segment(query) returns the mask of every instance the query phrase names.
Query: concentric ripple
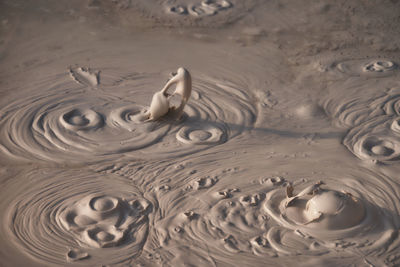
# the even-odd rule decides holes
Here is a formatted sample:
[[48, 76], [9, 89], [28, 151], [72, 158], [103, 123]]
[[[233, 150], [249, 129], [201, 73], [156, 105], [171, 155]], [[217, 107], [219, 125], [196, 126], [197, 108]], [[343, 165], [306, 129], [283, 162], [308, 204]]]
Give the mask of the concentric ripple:
[[59, 75], [32, 88], [29, 97], [21, 96], [18, 100], [14, 99], [1, 108], [2, 119], [0, 127], [1, 141], [0, 149], [8, 158], [25, 160], [36, 159], [60, 162], [70, 161], [91, 162], [112, 158], [146, 156], [152, 157], [178, 156], [204, 149], [212, 145], [221, 144], [234, 137], [253, 125], [256, 113], [250, 102], [249, 97], [245, 92], [246, 86], [199, 75], [193, 85], [193, 96], [186, 107], [184, 117], [179, 121], [170, 116], [158, 121], [147, 121], [146, 110], [155, 89], [163, 84], [157, 81], [159, 74], [124, 74], [111, 70], [106, 70], [101, 73], [101, 82], [95, 91], [85, 84], [77, 84], [66, 75]]
[[399, 121], [399, 117], [387, 116], [381, 116], [361, 124], [358, 126], [351, 129], [343, 140], [343, 144], [354, 154], [359, 158], [363, 160], [367, 160], [387, 164], [397, 163], [400, 159], [400, 144]]
[[385, 94], [378, 98], [373, 101], [371, 105], [372, 109], [382, 109], [386, 115], [400, 115], [400, 87], [396, 86], [389, 89]]
[[[323, 104], [325, 111], [334, 118], [335, 122], [338, 126], [353, 127], [372, 119], [384, 115], [400, 115], [400, 91], [397, 83], [383, 80], [373, 81], [366, 83], [361, 83], [358, 81], [352, 81], [349, 83], [340, 83], [331, 89], [332, 91], [327, 97]], [[346, 88], [345, 93], [338, 93], [339, 91], [343, 91], [342, 88]]]
[[394, 71], [398, 69], [397, 63], [389, 59], [377, 59], [373, 60], [369, 59], [361, 59], [357, 60], [346, 60], [339, 62], [335, 62], [330, 67], [339, 72], [352, 76], [361, 76], [382, 77], [392, 75]]
[[[161, 21], [165, 24], [169, 24], [174, 26], [189, 25], [195, 25], [205, 27], [215, 27], [235, 22], [245, 15], [248, 10], [256, 5], [257, 2], [253, 0], [246, 1], [230, 0], [190, 0], [186, 1], [180, 0], [153, 0], [149, 1], [145, 0], [135, 1], [134, 7], [143, 14], [157, 21]], [[156, 6], [160, 8], [153, 8]]]
[[16, 196], [5, 217], [8, 237], [21, 251], [36, 260], [48, 264], [65, 265], [69, 262], [76, 264], [92, 265], [99, 262], [103, 264], [113, 264], [125, 262], [134, 258], [140, 254], [148, 234], [148, 228], [149, 214], [152, 210], [152, 203], [142, 197], [141, 193], [132, 185], [125, 180], [112, 175], [104, 176], [83, 171], [61, 170], [57, 171], [47, 170], [31, 172], [27, 174], [23, 182], [16, 183], [9, 189], [14, 191]]
[[[389, 255], [386, 249], [396, 239], [399, 222], [397, 214], [400, 208], [398, 184], [387, 176], [360, 167], [352, 168], [343, 166], [340, 170], [323, 167], [324, 175], [317, 171], [308, 177], [294, 179], [290, 177], [270, 176], [253, 179], [254, 175], [246, 176], [246, 171], [234, 170], [218, 173], [212, 169], [208, 171], [209, 175], [203, 177], [203, 173], [195, 173], [191, 183], [182, 191], [176, 189], [173, 185], [167, 190], [158, 190], [160, 207], [166, 216], [155, 225], [160, 245], [173, 254], [181, 247], [189, 247], [204, 257], [210, 256], [216, 263], [234, 264], [235, 260], [245, 258], [255, 265], [266, 262], [272, 266], [276, 257], [292, 256], [305, 255], [319, 255], [326, 254], [326, 258], [350, 255], [357, 257], [361, 255]], [[299, 164], [298, 168], [307, 167]]]
[[193, 3], [186, 7], [186, 6], [179, 4], [178, 5], [171, 3], [166, 3], [166, 9], [167, 13], [179, 15], [191, 15], [196, 17], [211, 16], [218, 14], [220, 12], [232, 7], [232, 5], [229, 1], [223, 0], [204, 0], [198, 3]]
[[93, 130], [102, 127], [104, 122], [102, 116], [94, 111], [89, 109], [85, 110], [86, 109], [75, 109], [65, 113], [60, 116], [60, 121], [61, 125], [65, 128], [69, 130], [76, 131], [80, 131]]
[[140, 124], [144, 123], [147, 119], [146, 115], [144, 111], [145, 107], [137, 105], [131, 105], [127, 106], [124, 106], [111, 111], [110, 115], [110, 119], [113, 123], [115, 125], [121, 127], [130, 131], [135, 131], [138, 127]]
[[299, 247], [293, 247], [293, 244], [282, 242], [288, 229], [294, 232], [289, 232], [291, 236], [295, 233], [308, 241], [308, 251], [316, 253], [325, 253], [331, 250], [346, 249], [361, 251], [366, 254], [374, 251], [378, 251], [391, 243], [396, 235], [396, 220], [394, 215], [381, 206], [389, 205], [397, 210], [399, 205], [394, 197], [396, 193], [386, 181], [390, 181], [388, 178], [365, 170], [365, 174], [370, 179], [361, 181], [358, 177], [347, 176], [336, 179], [331, 178], [320, 181], [308, 182], [298, 181], [294, 187], [290, 186], [291, 190], [279, 188], [268, 192], [264, 204], [265, 212], [279, 224], [279, 228], [273, 227], [268, 231], [267, 239], [273, 248], [285, 254], [295, 254], [299, 253]]
[[365, 72], [382, 72], [391, 71], [397, 68], [397, 64], [391, 61], [387, 60], [379, 61], [381, 60], [377, 60], [368, 63], [364, 65], [363, 70]]
[[[312, 246], [327, 250], [332, 249], [349, 248], [367, 252], [374, 251], [381, 248], [392, 241], [396, 234], [393, 216], [379, 205], [391, 203], [398, 207], [398, 203], [394, 203], [390, 193], [393, 193], [384, 182], [376, 181], [381, 177], [374, 177], [368, 182], [363, 182], [350, 178], [341, 177], [340, 179], [332, 179], [311, 183], [307, 182], [298, 184], [294, 188], [295, 193], [293, 197], [288, 196], [287, 190], [277, 189], [267, 193], [264, 207], [267, 213], [282, 227], [293, 230], [304, 237], [313, 239]], [[282, 249], [287, 249], [287, 254], [295, 254], [297, 250], [289, 248], [278, 241], [283, 238], [276, 228], [272, 228], [268, 236], [269, 242]]]
[[202, 124], [193, 124], [189, 126], [185, 126], [180, 129], [176, 135], [178, 141], [182, 143], [189, 144], [199, 145], [216, 144], [225, 142], [227, 138], [227, 127], [221, 128], [225, 125], [211, 124], [206, 125]]
[[61, 218], [60, 220], [62, 224], [67, 230], [72, 232], [81, 242], [91, 247], [110, 247], [117, 246], [127, 239], [133, 226], [138, 225], [143, 218], [142, 214], [148, 206], [148, 203], [142, 201], [142, 203], [136, 199], [129, 201], [124, 200], [116, 197], [112, 197], [104, 195], [91, 195], [79, 201], [60, 214]]
[[198, 77], [201, 78], [194, 83], [194, 88], [196, 92], [193, 97], [193, 100], [189, 102], [186, 111], [187, 117], [183, 123], [183, 127], [177, 132], [176, 136], [177, 140], [185, 144], [200, 145], [206, 145], [223, 143], [229, 139], [236, 136], [247, 129], [252, 126], [256, 119], [256, 110], [250, 105], [249, 96], [244, 90], [239, 90], [242, 86], [227, 82], [221, 82], [217, 80], [204, 77]]

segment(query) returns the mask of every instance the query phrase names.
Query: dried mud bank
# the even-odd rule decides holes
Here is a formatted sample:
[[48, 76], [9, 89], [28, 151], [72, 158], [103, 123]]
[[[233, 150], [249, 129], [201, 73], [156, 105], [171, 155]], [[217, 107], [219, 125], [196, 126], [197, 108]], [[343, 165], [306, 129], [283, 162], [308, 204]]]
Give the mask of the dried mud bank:
[[[61, 1], [56, 4], [38, 2], [4, 1], [0, 4], [0, 134], [0, 265], [11, 266], [285, 266], [301, 263], [307, 266], [396, 266], [400, 264], [399, 244], [400, 181], [397, 176], [400, 156], [399, 91], [400, 59], [396, 36], [399, 6], [393, 0], [389, 3], [316, 2], [210, 0], [92, 1]], [[184, 96], [167, 94], [169, 103], [177, 107], [184, 97], [186, 105], [179, 119], [169, 113], [150, 118], [152, 96], [173, 78], [172, 72], [181, 66], [190, 71], [192, 83], [189, 102]]]

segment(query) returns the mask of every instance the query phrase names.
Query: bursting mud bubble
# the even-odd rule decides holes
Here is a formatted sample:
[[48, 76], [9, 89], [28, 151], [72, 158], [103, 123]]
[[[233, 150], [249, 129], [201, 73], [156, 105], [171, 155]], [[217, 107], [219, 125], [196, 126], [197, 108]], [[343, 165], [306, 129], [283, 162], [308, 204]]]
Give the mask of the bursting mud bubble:
[[46, 1], [2, 0], [0, 7], [0, 266], [294, 266], [399, 266], [400, 190], [399, 170], [400, 150], [400, 74], [399, 1], [339, 1], [182, 0], [122, 0]]

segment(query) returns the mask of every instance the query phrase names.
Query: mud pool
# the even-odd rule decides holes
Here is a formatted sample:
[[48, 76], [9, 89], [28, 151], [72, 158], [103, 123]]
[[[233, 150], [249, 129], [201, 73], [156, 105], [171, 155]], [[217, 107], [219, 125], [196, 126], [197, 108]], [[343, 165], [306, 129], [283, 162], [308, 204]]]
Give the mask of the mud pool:
[[[0, 249], [0, 266], [292, 266], [301, 264], [305, 266], [400, 266], [400, 180], [398, 176], [400, 159], [400, 1], [360, 1], [162, 0], [4, 1], [0, 2]], [[177, 95], [168, 95], [168, 101], [179, 109], [178, 116], [170, 116], [167, 109], [159, 111], [151, 105], [154, 93], [167, 90], [180, 66], [190, 71], [191, 90], [176, 89]]]

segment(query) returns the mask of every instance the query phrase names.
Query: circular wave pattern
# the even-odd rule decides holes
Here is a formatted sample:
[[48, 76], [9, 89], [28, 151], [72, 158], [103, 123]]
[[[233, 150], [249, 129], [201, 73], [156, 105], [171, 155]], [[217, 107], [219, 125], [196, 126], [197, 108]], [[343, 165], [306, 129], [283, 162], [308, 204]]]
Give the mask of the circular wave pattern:
[[340, 179], [328, 179], [325, 185], [320, 183], [314, 184], [307, 183], [298, 184], [294, 190], [298, 187], [302, 189], [298, 194], [291, 197], [282, 189], [273, 190], [267, 193], [264, 207], [267, 213], [278, 223], [280, 228], [270, 228], [267, 238], [271, 245], [277, 249], [285, 251], [289, 254], [296, 254], [297, 250], [281, 242], [283, 234], [281, 228], [290, 229], [309, 241], [309, 251], [313, 253], [325, 253], [331, 249], [349, 248], [367, 252], [374, 251], [391, 242], [395, 236], [393, 216], [380, 208], [382, 199], [388, 203], [393, 203], [397, 209], [398, 204], [393, 202], [393, 196], [389, 195], [393, 190], [389, 190], [386, 184], [376, 181], [376, 184], [362, 184], [357, 180], [342, 178]]
[[372, 108], [376, 109], [380, 108], [384, 111], [386, 115], [400, 115], [400, 88], [398, 87], [393, 87], [395, 88], [390, 88], [390, 90], [381, 97], [373, 101]]
[[217, 80], [204, 77], [200, 77], [194, 84], [194, 88], [196, 91], [193, 96], [193, 100], [188, 103], [186, 111], [186, 118], [183, 123], [183, 127], [177, 132], [176, 136], [177, 140], [185, 144], [200, 145], [207, 145], [223, 143], [252, 127], [256, 119], [256, 111], [251, 105], [248, 94], [243, 90], [237, 90], [242, 87], [230, 82], [221, 82]]
[[125, 106], [112, 111], [111, 111], [110, 115], [110, 119], [113, 123], [114, 124], [119, 126], [130, 131], [135, 131], [135, 130], [140, 124], [145, 122], [147, 119], [145, 112], [145, 107], [137, 105], [134, 105], [130, 106]]
[[191, 4], [187, 6], [181, 5], [176, 5], [169, 3], [167, 4], [166, 9], [167, 13], [179, 15], [189, 15], [197, 17], [210, 16], [216, 15], [217, 13], [225, 10], [232, 7], [231, 3], [225, 0], [205, 0], [200, 3]]
[[74, 233], [77, 239], [91, 247], [99, 247], [99, 248], [116, 246], [123, 243], [129, 236], [133, 236], [132, 229], [133, 225], [140, 225], [144, 214], [149, 204], [144, 201], [141, 202], [136, 199], [129, 201], [124, 200], [119, 198], [102, 195], [91, 195], [79, 201], [60, 214], [61, 218], [60, 220], [65, 229]]
[[383, 61], [375, 60], [377, 61], [373, 61], [365, 65], [364, 64], [363, 71], [366, 72], [382, 72], [391, 71], [397, 68], [397, 64], [391, 61]]
[[227, 82], [222, 82], [206, 76], [202, 76], [194, 82], [193, 97], [186, 106], [183, 118], [178, 121], [171, 115], [157, 121], [147, 121], [146, 112], [146, 105], [150, 102], [152, 90], [155, 86], [156, 74], [136, 74], [124, 75], [114, 72], [103, 71], [102, 82], [94, 89], [85, 85], [81, 86], [63, 77], [56, 77], [48, 83], [40, 84], [40, 88], [32, 88], [32, 94], [29, 98], [23, 97], [1, 108], [2, 118], [0, 132], [2, 137], [0, 150], [9, 157], [23, 160], [32, 158], [56, 162], [75, 161], [96, 161], [113, 158], [139, 156], [178, 156], [195, 152], [210, 146], [223, 143], [251, 127], [255, 121], [255, 111], [250, 103], [248, 95], [244, 92], [245, 86]]
[[185, 126], [180, 129], [176, 135], [178, 141], [185, 144], [204, 145], [208, 145], [222, 143], [226, 142], [227, 136], [227, 127], [222, 128], [223, 124], [220, 125], [216, 124], [200, 124], [196, 125], [194, 124], [189, 126]]
[[17, 195], [7, 214], [9, 238], [20, 248], [34, 259], [49, 264], [64, 265], [68, 263], [91, 265], [95, 263], [110, 264], [122, 263], [137, 257], [141, 252], [148, 235], [148, 227], [149, 215], [152, 210], [152, 203], [142, 197], [141, 193], [127, 181], [111, 175], [107, 177], [81, 171], [49, 171], [32, 172], [27, 175], [27, 182], [14, 189]]
[[[136, 1], [134, 7], [140, 12], [159, 22], [175, 26], [180, 26], [184, 25], [189, 26], [215, 27], [238, 21], [241, 17], [245, 16], [249, 9], [255, 6], [257, 2], [253, 0], [249, 1], [228, 0], [191, 0], [187, 1], [179, 0], [154, 0], [150, 1], [143, 0], [139, 1]], [[155, 10], [154, 6], [161, 7]]]
[[273, 251], [263, 235], [268, 227], [268, 216], [259, 208], [264, 199], [264, 193], [255, 192], [252, 194], [241, 194], [239, 189], [231, 188], [227, 188], [213, 193], [209, 198], [213, 204], [208, 211], [196, 209], [194, 210], [188, 208], [188, 210], [169, 217], [161, 221], [157, 225], [157, 235], [160, 242], [164, 247], [184, 246], [186, 242], [191, 243], [196, 242], [196, 246], [201, 252], [205, 244], [214, 251], [216, 255], [212, 255], [223, 261], [227, 259], [227, 255], [235, 254], [240, 252], [247, 253], [253, 253], [257, 255], [263, 255], [276, 256], [275, 252]]
[[371, 109], [370, 106], [372, 100], [368, 98], [369, 99], [363, 99], [357, 96], [351, 97], [347, 96], [341, 97], [330, 98], [324, 102], [324, 108], [327, 113], [334, 119], [335, 124], [342, 127], [353, 127], [370, 119], [384, 114], [383, 110], [379, 109]]
[[352, 76], [361, 76], [382, 77], [392, 75], [394, 71], [398, 69], [398, 64], [390, 60], [382, 59], [371, 60], [367, 59], [361, 59], [359, 60], [348, 60], [340, 62], [336, 62], [332, 64], [332, 68], [338, 71], [338, 72], [346, 74]]
[[331, 94], [326, 99], [323, 104], [325, 111], [334, 118], [338, 126], [353, 127], [372, 119], [384, 115], [400, 115], [400, 96], [398, 84], [379, 80], [381, 81], [371, 82], [365, 84], [361, 84], [358, 82], [347, 84], [339, 84], [340, 88], [347, 87], [347, 90], [345, 94], [337, 94], [338, 88], [334, 87]]
[[92, 129], [96, 129], [102, 127], [103, 123], [103, 119], [101, 115], [89, 109], [87, 110], [74, 109], [65, 113], [60, 116], [60, 124], [68, 130], [77, 131], [84, 131]]
[[351, 129], [343, 140], [343, 144], [354, 154], [359, 158], [363, 160], [369, 160], [376, 162], [387, 164], [397, 163], [400, 158], [400, 140], [398, 118], [391, 116], [381, 116], [361, 124], [358, 126]]
[[165, 135], [169, 129], [169, 125], [156, 123], [142, 124], [136, 124], [135, 130], [133, 134], [121, 127], [107, 122], [107, 109], [102, 109], [102, 105], [107, 105], [117, 100], [112, 98], [102, 97], [85, 93], [72, 93], [67, 97], [58, 94], [41, 98], [32, 105], [28, 104], [12, 115], [3, 127], [7, 132], [5, 145], [12, 154], [23, 156], [26, 151], [35, 158], [53, 161], [72, 160], [76, 157], [85, 160], [98, 156], [100, 160], [108, 155], [122, 154], [126, 151], [134, 151], [149, 146]]
[[[316, 255], [329, 254], [328, 257], [349, 252], [358, 255], [369, 255], [382, 253], [396, 237], [398, 220], [397, 215], [400, 205], [397, 196], [399, 195], [398, 184], [385, 176], [363, 168], [354, 170], [335, 170], [330, 174], [338, 178], [323, 177], [322, 183], [314, 178], [319, 175], [313, 174], [313, 178], [290, 181], [279, 177], [263, 178], [256, 182], [236, 187], [229, 187], [225, 176], [220, 176], [218, 181], [202, 182], [206, 187], [191, 187], [187, 189], [188, 199], [182, 198], [182, 193], [177, 200], [181, 212], [166, 213], [167, 217], [156, 223], [157, 235], [161, 245], [167, 249], [196, 244], [196, 253], [210, 256], [218, 262], [233, 262], [238, 254], [241, 258], [246, 257], [256, 265], [267, 257], [271, 265], [274, 258], [286, 255]], [[172, 206], [170, 193], [163, 193], [160, 202], [166, 197]], [[192, 203], [194, 199], [201, 199], [200, 203], [188, 205], [184, 203]]]

